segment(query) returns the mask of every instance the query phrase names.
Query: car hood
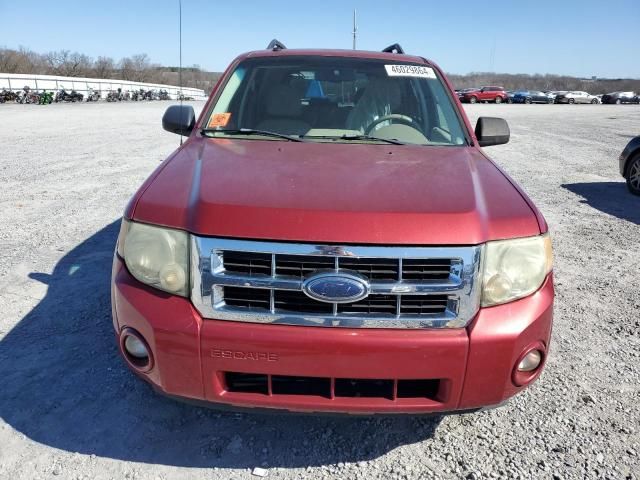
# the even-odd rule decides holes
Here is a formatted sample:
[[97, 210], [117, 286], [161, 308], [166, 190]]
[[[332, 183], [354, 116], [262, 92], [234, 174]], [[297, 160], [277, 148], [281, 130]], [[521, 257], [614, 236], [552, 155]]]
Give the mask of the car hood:
[[475, 147], [437, 147], [355, 144], [340, 144], [207, 138], [193, 137], [160, 166], [135, 197], [128, 212], [135, 220], [183, 229], [199, 235], [257, 239], [342, 243], [446, 245], [478, 244], [488, 240], [540, 234], [538, 217], [523, 195], [502, 172]]

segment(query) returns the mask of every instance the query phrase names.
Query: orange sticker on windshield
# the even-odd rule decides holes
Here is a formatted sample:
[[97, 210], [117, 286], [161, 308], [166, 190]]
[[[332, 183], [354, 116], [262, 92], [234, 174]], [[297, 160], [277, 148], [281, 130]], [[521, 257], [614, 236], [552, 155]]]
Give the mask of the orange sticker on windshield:
[[224, 127], [228, 124], [231, 117], [231, 113], [214, 113], [210, 118], [208, 124], [208, 128]]

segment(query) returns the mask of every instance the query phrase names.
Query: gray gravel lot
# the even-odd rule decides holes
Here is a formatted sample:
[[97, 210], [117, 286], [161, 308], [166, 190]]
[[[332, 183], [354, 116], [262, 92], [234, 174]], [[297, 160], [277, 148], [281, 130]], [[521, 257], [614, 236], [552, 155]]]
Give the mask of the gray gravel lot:
[[556, 315], [551, 356], [545, 373], [534, 386], [495, 411], [445, 417], [351, 418], [231, 414], [180, 404], [158, 396], [127, 370], [117, 354], [110, 316], [109, 281], [111, 259], [120, 216], [130, 195], [159, 162], [177, 146], [178, 137], [161, 131], [160, 119], [167, 102], [124, 104], [0, 105], [0, 458], [0, 479], [250, 479], [255, 466], [267, 469], [269, 478], [447, 479], [452, 478], [640, 478], [640, 288], [640, 199], [629, 195], [617, 170], [617, 157], [629, 138], [640, 133], [640, 106], [476, 105], [466, 107], [473, 120], [481, 115], [506, 117], [512, 129], [511, 143], [487, 150], [526, 190], [546, 216], [553, 234], [556, 258]]

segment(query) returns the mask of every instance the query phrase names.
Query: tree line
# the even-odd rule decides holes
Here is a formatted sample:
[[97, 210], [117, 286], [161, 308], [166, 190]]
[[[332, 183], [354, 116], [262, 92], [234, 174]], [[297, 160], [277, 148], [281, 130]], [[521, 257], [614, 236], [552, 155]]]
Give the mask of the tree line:
[[[99, 78], [174, 85], [178, 85], [179, 81], [178, 67], [165, 67], [151, 61], [147, 54], [142, 53], [116, 60], [110, 57], [100, 56], [95, 59], [84, 54], [67, 50], [52, 51], [44, 54], [37, 53], [22, 47], [17, 49], [0, 48], [0, 73], [7, 73], [54, 75], [76, 77]], [[182, 74], [183, 86], [204, 89], [207, 93], [212, 89], [220, 75], [219, 73], [205, 72], [197, 64], [183, 68]]]
[[[16, 49], [0, 48], [0, 72], [5, 73], [38, 74], [111, 79], [175, 85], [179, 83], [178, 67], [166, 67], [152, 62], [148, 55], [143, 53], [122, 58], [117, 61], [110, 57], [100, 56], [95, 59], [81, 53], [62, 50], [40, 54], [23, 47]], [[511, 74], [474, 72], [465, 75], [449, 74], [448, 76], [456, 89], [479, 87], [487, 85], [502, 86], [508, 90], [583, 90], [593, 94], [601, 94], [616, 91], [631, 91], [640, 92], [640, 79], [583, 79], [569, 76], [546, 74]], [[222, 73], [203, 71], [197, 64], [183, 68], [183, 86], [202, 89], [208, 94], [215, 85]]]

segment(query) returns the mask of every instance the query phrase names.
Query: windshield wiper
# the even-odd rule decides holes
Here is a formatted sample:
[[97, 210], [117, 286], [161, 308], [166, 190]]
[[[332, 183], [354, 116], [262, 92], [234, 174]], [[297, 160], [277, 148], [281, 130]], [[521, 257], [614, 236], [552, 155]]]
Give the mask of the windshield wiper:
[[278, 133], [269, 131], [245, 128], [235, 129], [217, 129], [205, 128], [201, 130], [201, 134], [205, 135], [215, 133], [221, 133], [227, 135], [258, 135], [284, 139], [289, 141], [298, 142], [304, 142], [301, 138]]
[[353, 141], [364, 140], [377, 141], [384, 142], [397, 145], [407, 145], [402, 142], [397, 140], [378, 137], [362, 134], [350, 135], [346, 135], [338, 136], [323, 135], [313, 136], [315, 135], [307, 136], [303, 136], [303, 138], [316, 138], [325, 139], [342, 140]]
[[405, 145], [405, 143], [398, 140], [393, 139], [389, 139], [372, 136], [363, 134], [359, 134], [357, 135], [344, 135], [338, 138], [345, 140], [367, 140], [387, 142], [388, 143], [398, 145]]

